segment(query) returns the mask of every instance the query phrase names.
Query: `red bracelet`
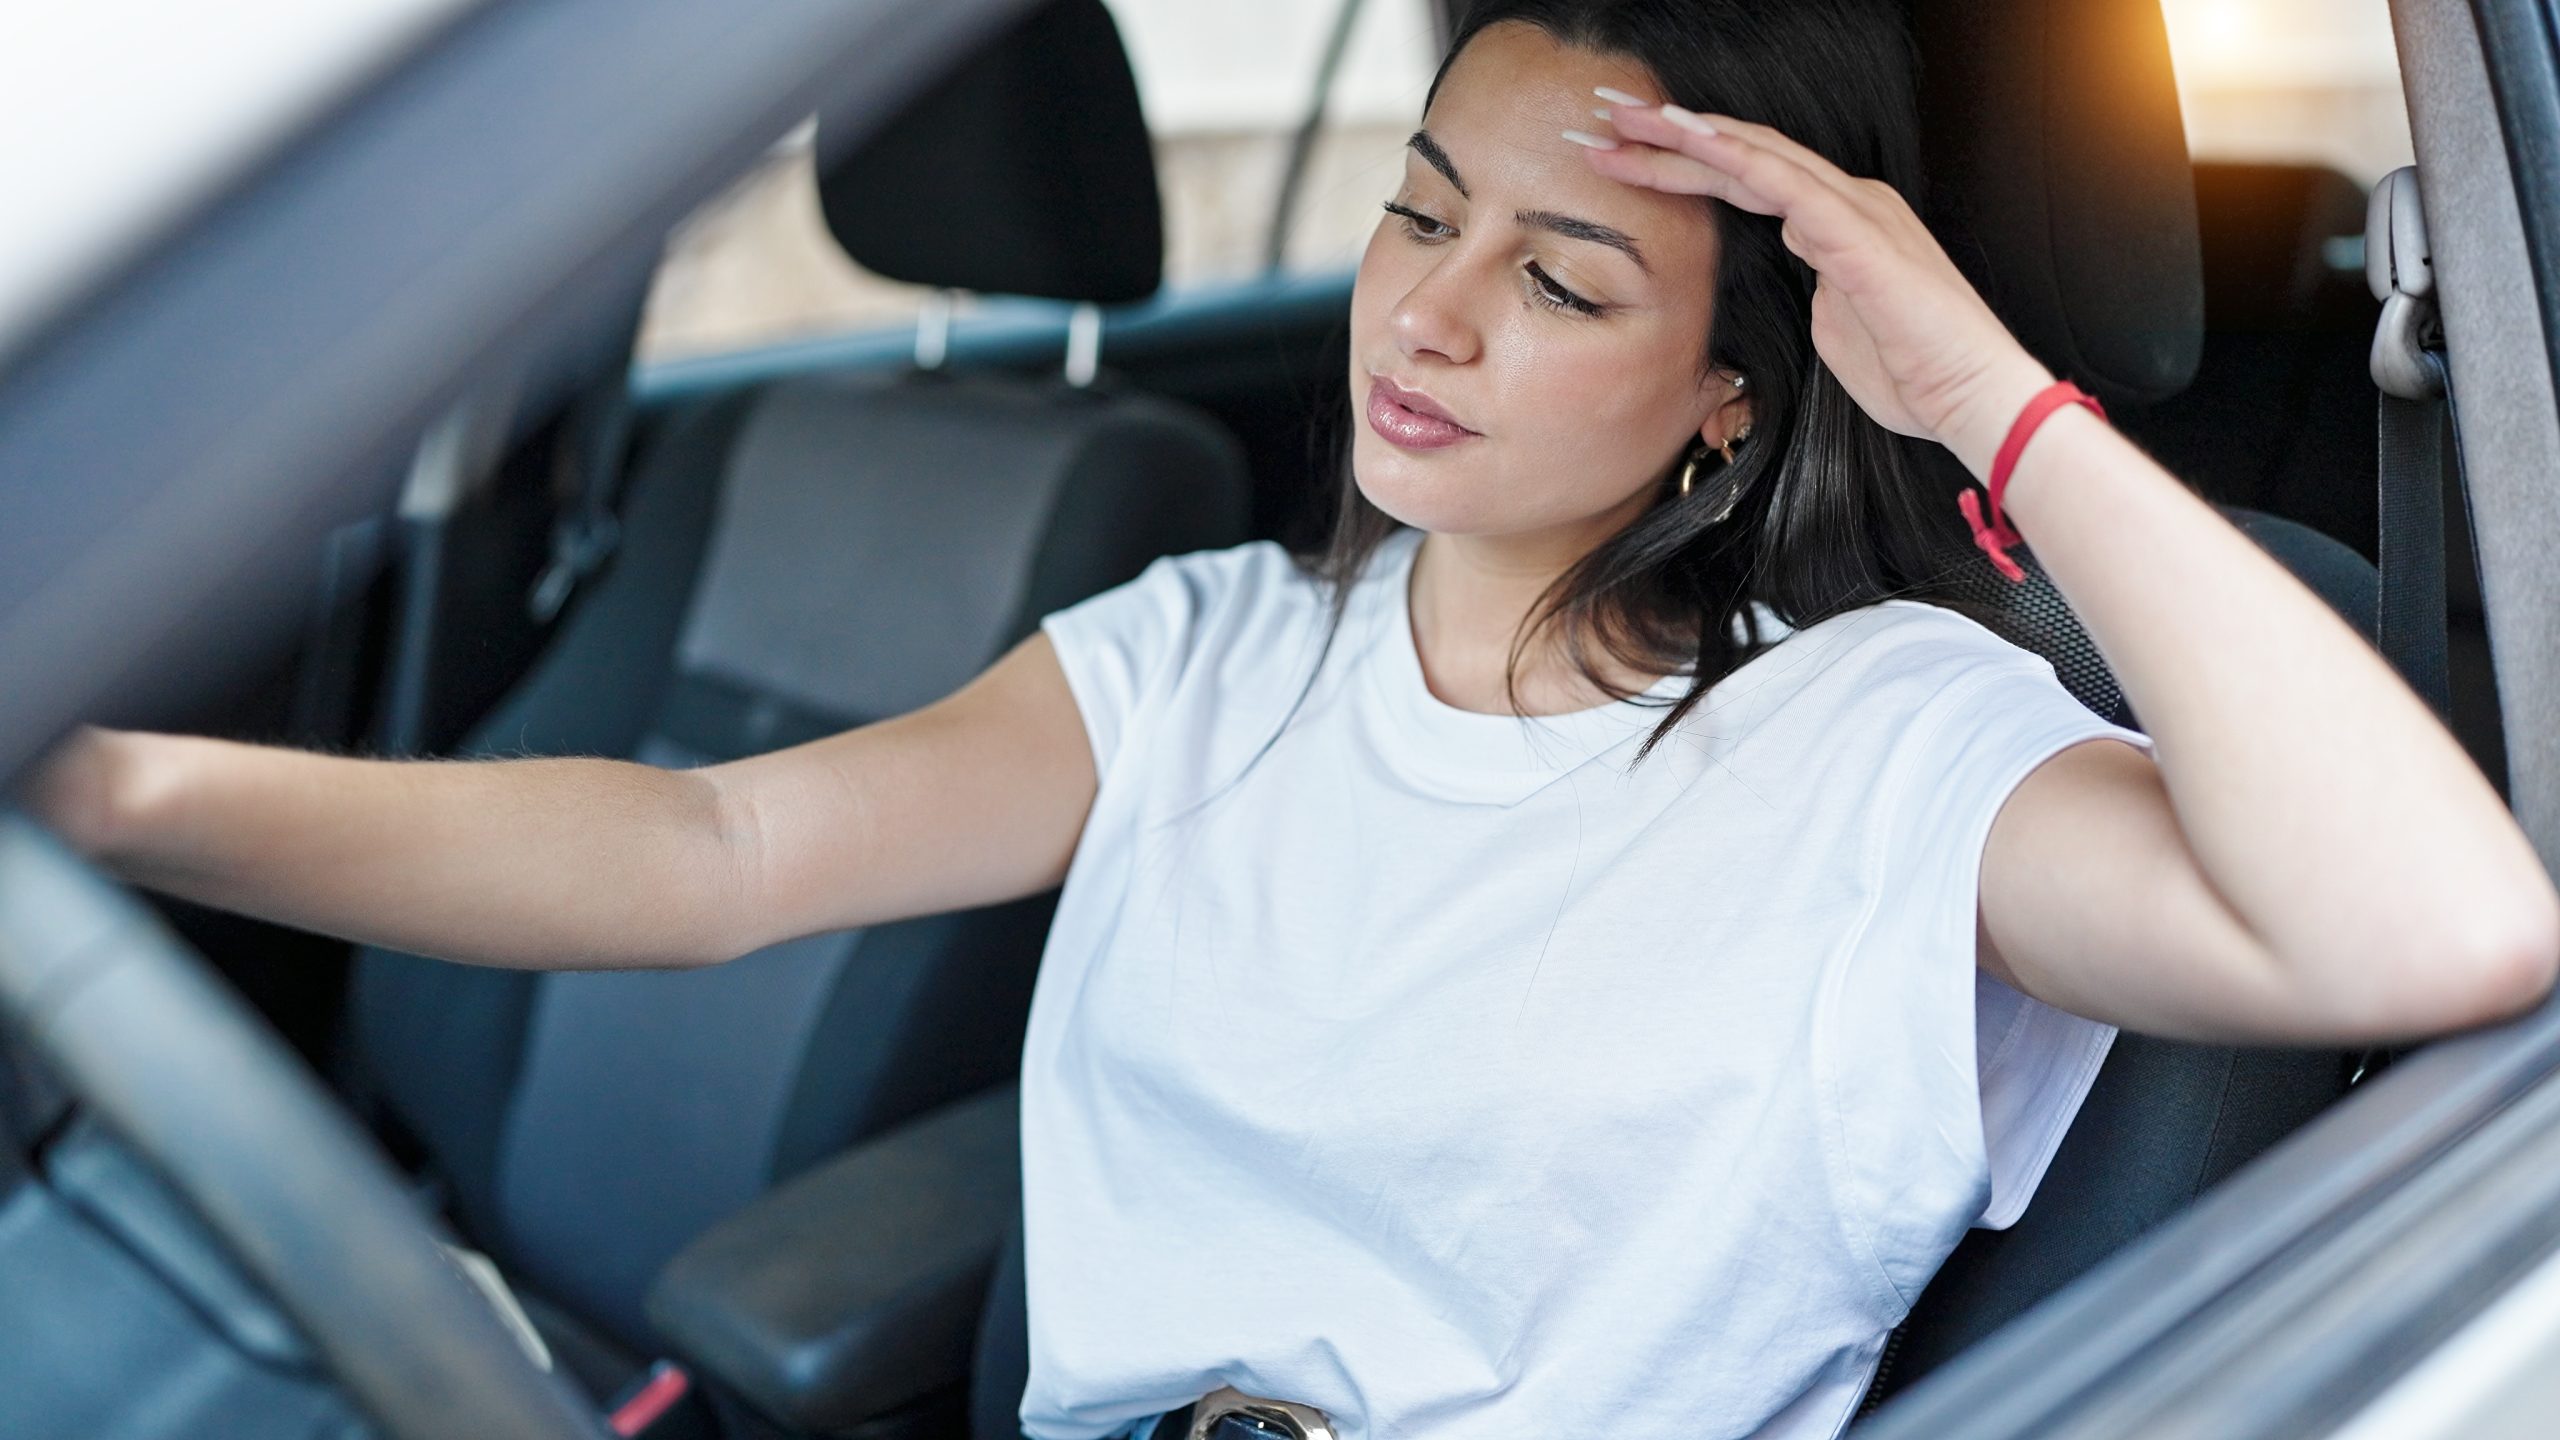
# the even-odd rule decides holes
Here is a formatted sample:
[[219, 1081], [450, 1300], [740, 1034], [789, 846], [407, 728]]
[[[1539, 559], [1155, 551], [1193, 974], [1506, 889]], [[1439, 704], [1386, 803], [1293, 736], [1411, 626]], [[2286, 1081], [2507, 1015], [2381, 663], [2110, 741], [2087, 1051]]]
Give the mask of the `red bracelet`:
[[1974, 543], [1983, 550], [1996, 569], [2012, 582], [2023, 582], [2026, 573], [2007, 552], [2023, 542], [2002, 513], [2001, 500], [2013, 468], [2035, 430], [2052, 413], [2065, 404], [2083, 404], [2104, 419], [2107, 414], [2098, 400], [2067, 380], [2057, 380], [2030, 400], [2013, 423], [1994, 460], [1986, 487], [1987, 508], [1981, 495], [1969, 488], [1960, 494], [1958, 504], [1971, 529]]

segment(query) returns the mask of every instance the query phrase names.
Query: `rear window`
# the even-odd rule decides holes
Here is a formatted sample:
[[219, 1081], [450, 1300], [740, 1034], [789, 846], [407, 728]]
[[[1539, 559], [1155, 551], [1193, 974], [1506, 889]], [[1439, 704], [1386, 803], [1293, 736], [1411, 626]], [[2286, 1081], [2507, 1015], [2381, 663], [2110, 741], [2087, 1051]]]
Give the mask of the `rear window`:
[[[1154, 133], [1167, 217], [1167, 289], [1245, 280], [1265, 271], [1280, 180], [1343, 0], [1111, 0]], [[2364, 187], [2413, 156], [2385, 0], [2163, 0], [2191, 148], [2200, 162], [2248, 161], [2326, 167]], [[655, 285], [639, 346], [643, 362], [717, 353], [913, 321], [922, 292], [860, 271], [835, 245], [819, 217], [806, 133], [794, 136], [676, 231]], [[1284, 272], [1346, 271], [1355, 261], [1401, 166], [1398, 142], [1416, 120], [1440, 44], [1428, 0], [1368, 0], [1360, 6], [1280, 251]], [[2339, 235], [2327, 249], [2337, 269], [2361, 266], [2360, 237]]]
[[[1245, 280], [1266, 271], [1274, 208], [1287, 162], [1344, 0], [1108, 0], [1127, 46], [1155, 142], [1167, 226], [1166, 288]], [[836, 246], [820, 219], [807, 133], [794, 136], [671, 236], [640, 338], [641, 362], [684, 358], [913, 321], [923, 291], [862, 272]], [[1400, 142], [1417, 118], [1437, 55], [1435, 22], [1427, 0], [1367, 0], [1358, 7], [1280, 252], [1283, 272], [1348, 270], [1401, 172]]]
[[2384, 173], [2414, 160], [2387, 0], [2163, 0], [2191, 152], [2198, 160], [2320, 165], [2337, 170], [2367, 189]]

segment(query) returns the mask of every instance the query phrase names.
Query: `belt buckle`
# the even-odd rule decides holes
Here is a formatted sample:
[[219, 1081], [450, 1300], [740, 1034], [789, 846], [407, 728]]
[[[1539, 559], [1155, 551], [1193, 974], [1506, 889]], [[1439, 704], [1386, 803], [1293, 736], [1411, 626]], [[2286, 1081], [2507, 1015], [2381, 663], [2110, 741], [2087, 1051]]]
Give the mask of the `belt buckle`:
[[1232, 1419], [1241, 1423], [1229, 1429], [1249, 1427], [1258, 1440], [1338, 1440], [1327, 1416], [1312, 1406], [1250, 1396], [1230, 1386], [1206, 1394], [1196, 1404], [1187, 1440], [1209, 1440], [1218, 1433], [1221, 1421]]

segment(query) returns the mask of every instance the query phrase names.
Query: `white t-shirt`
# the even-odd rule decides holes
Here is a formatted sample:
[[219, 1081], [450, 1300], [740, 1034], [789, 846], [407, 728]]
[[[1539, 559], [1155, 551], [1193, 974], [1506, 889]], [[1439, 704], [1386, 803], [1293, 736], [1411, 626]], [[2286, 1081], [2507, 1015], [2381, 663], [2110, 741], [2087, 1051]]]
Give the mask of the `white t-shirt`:
[[1327, 618], [1319, 589], [1270, 541], [1158, 560], [1136, 579], [1044, 619], [1091, 739], [1101, 786], [1066, 879], [1037, 982], [1021, 1076], [1030, 1370], [1021, 1419], [1040, 1440], [1098, 1438], [1223, 1385], [1320, 1407], [1352, 1440], [1545, 1435], [1831, 1437], [1851, 1416], [1890, 1330], [1966, 1228], [2016, 1219], [2104, 1058], [2113, 1030], [2030, 1001], [1975, 968], [1978, 860], [2002, 800], [2044, 758], [2094, 736], [2146, 743], [2078, 706], [2044, 661], [1943, 608], [1893, 601], [1806, 626], [1730, 675], [1631, 773], [1627, 761], [1665, 711], [1631, 702], [1532, 720], [1458, 710], [1429, 693], [1411, 638], [1407, 583], [1420, 532], [1400, 530], [1380, 548], [1304, 701]]

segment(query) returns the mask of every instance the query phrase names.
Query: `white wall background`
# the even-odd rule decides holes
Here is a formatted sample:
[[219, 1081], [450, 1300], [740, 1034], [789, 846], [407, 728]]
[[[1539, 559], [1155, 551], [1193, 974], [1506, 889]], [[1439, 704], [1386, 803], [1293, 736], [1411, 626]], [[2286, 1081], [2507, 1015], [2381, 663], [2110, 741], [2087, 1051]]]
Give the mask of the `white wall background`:
[[[1163, 135], [1282, 128], [1298, 120], [1340, 0], [1108, 0], [1129, 49], [1151, 125]], [[1421, 0], [1365, 0], [1334, 91], [1330, 114], [1350, 124], [1415, 118], [1437, 58], [1430, 17]]]

